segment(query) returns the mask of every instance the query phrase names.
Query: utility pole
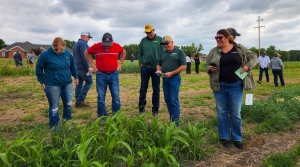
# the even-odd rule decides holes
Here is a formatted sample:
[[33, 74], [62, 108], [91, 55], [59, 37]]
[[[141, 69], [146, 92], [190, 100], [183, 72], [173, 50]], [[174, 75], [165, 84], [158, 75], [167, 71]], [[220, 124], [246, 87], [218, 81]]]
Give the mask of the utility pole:
[[258, 21], [257, 19], [258, 25], [258, 27], [255, 27], [254, 28], [255, 31], [255, 28], [258, 28], [258, 44], [259, 42], [258, 51], [258, 56], [260, 56], [260, 28], [262, 27], [266, 27], [264, 26], [260, 26], [260, 21], [263, 21], [263, 19], [260, 19], [260, 16], [258, 16]]

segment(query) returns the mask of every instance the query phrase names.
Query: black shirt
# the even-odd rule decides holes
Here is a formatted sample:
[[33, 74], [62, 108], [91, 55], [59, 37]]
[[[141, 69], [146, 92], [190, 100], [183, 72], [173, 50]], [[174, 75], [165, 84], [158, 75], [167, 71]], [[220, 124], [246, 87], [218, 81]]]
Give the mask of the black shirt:
[[241, 58], [237, 51], [235, 47], [233, 47], [229, 52], [225, 53], [221, 52], [220, 64], [220, 68], [219, 81], [222, 82], [231, 83], [238, 82], [240, 79], [235, 73], [236, 70], [240, 68], [241, 64]]
[[198, 54], [197, 53], [194, 57], [195, 62], [196, 64], [200, 64], [200, 59]]

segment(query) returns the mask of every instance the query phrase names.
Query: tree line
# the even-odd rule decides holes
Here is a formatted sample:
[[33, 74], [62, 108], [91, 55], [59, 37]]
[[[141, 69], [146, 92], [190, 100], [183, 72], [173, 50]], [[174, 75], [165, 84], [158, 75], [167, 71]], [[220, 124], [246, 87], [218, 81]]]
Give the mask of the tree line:
[[[274, 57], [274, 53], [279, 53], [281, 56], [282, 61], [300, 61], [300, 50], [291, 50], [287, 51], [281, 50], [277, 50], [275, 46], [271, 45], [266, 49], [264, 48], [260, 48], [260, 52], [261, 54], [264, 53], [270, 57], [271, 58], [272, 58]], [[258, 49], [254, 47], [252, 47], [249, 49], [253, 52], [258, 54]]]
[[[281, 56], [282, 61], [300, 61], [300, 50], [291, 50], [287, 51], [281, 50], [277, 50], [275, 46], [271, 45], [266, 49], [264, 48], [260, 48], [260, 53], [264, 53], [270, 57], [270, 58], [274, 57], [274, 53], [276, 52], [280, 54]], [[181, 49], [185, 52], [186, 55], [190, 54], [193, 57], [195, 52], [200, 55], [202, 50], [204, 50], [202, 44], [197, 45], [194, 43], [190, 44], [192, 45], [180, 46], [174, 46]], [[128, 45], [124, 45], [123, 47], [126, 51], [126, 60], [130, 60], [130, 57], [132, 53], [135, 57], [135, 59], [138, 59], [138, 55], [139, 45], [137, 44], [130, 44]], [[67, 47], [72, 48], [76, 41], [64, 40], [66, 44]], [[1, 49], [7, 46], [7, 45], [4, 40], [0, 39], [0, 49]], [[258, 49], [254, 47], [252, 47], [249, 49], [253, 52], [258, 54]]]

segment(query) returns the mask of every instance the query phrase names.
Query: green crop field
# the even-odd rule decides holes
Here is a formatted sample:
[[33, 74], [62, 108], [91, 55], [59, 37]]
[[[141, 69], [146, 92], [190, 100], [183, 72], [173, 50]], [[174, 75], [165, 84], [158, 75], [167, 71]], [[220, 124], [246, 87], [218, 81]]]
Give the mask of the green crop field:
[[[252, 106], [242, 105], [243, 130], [243, 141], [246, 147], [242, 153], [232, 146], [227, 150], [220, 145], [217, 133], [217, 123], [214, 98], [209, 85], [209, 77], [204, 71], [204, 62], [201, 63], [200, 74], [196, 74], [192, 65], [192, 74], [188, 75], [184, 72], [181, 74], [182, 80], [180, 91], [181, 113], [181, 126], [177, 127], [169, 121], [169, 115], [164, 101], [162, 88], [161, 87], [160, 108], [157, 118], [151, 115], [151, 97], [152, 93], [150, 81], [147, 97], [146, 114], [138, 114], [138, 104], [140, 80], [138, 62], [132, 65], [126, 60], [120, 73], [120, 86], [121, 110], [115, 115], [111, 116], [111, 97], [108, 90], [106, 101], [109, 116], [105, 122], [97, 118], [97, 95], [95, 87], [95, 74], [93, 75], [94, 83], [85, 100], [92, 106], [85, 108], [72, 108], [72, 121], [62, 122], [55, 133], [50, 130], [48, 124], [48, 103], [44, 92], [35, 77], [34, 68], [27, 67], [24, 60], [24, 68], [16, 69], [13, 59], [0, 59], [0, 139], [0, 166], [26, 167], [31, 166], [35, 167], [50, 166], [79, 166], [83, 167], [90, 166], [129, 166], [133, 167], [140, 166], [146, 167], [163, 166], [197, 166], [200, 162], [206, 166], [216, 166], [226, 162], [222, 158], [218, 159], [212, 157], [220, 156], [220, 152], [228, 157], [232, 155], [244, 158], [237, 159], [232, 166], [237, 166], [242, 164], [246, 166], [296, 166], [300, 157], [299, 133], [300, 109], [300, 62], [284, 62], [285, 68], [283, 73], [287, 87], [274, 87], [273, 76], [270, 69], [270, 82], [266, 83], [264, 77], [261, 85], [257, 85], [257, 89], [244, 92], [244, 96], [253, 93], [254, 101]], [[251, 152], [255, 148], [261, 152], [265, 149], [272, 150], [271, 146], [259, 145], [262, 137], [274, 139], [268, 142], [282, 141], [284, 145], [283, 134], [290, 134], [293, 138], [293, 144], [289, 144], [280, 152], [271, 151], [256, 158], [251, 158], [247, 153], [254, 157]], [[256, 66], [252, 71], [257, 81], [259, 72]], [[59, 110], [61, 116], [62, 105]], [[215, 159], [208, 163], [210, 158]]]

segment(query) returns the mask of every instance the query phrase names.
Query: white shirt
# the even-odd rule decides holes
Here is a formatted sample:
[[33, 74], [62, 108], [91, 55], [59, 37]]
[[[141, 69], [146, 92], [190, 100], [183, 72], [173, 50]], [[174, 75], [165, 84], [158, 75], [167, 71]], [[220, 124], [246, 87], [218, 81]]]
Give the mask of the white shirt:
[[191, 62], [191, 58], [188, 56], [186, 56], [186, 62]]
[[260, 65], [261, 68], [267, 68], [269, 66], [270, 60], [269, 56], [265, 55], [266, 56], [260, 56], [258, 57], [258, 61]]

